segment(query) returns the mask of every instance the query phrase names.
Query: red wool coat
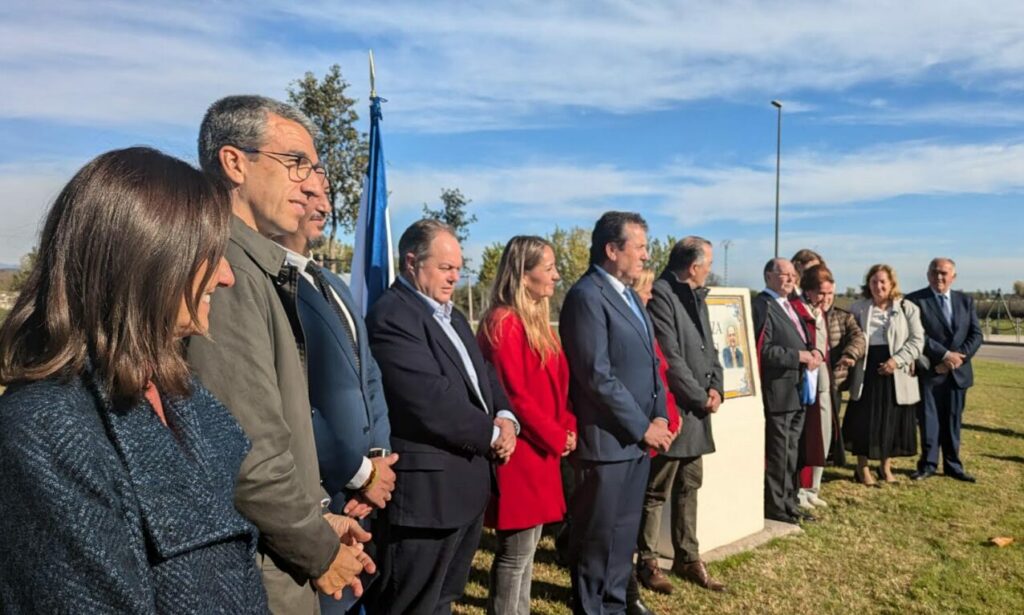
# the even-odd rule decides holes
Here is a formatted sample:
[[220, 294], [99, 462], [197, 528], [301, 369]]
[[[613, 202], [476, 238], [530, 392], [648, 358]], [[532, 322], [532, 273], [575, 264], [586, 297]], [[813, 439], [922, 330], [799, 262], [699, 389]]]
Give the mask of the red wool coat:
[[542, 365], [540, 357], [530, 348], [523, 323], [515, 313], [507, 309], [497, 309], [489, 317], [495, 339], [493, 345], [481, 331], [478, 335], [478, 342], [486, 359], [493, 363], [521, 427], [516, 448], [508, 463], [497, 467], [496, 472], [500, 496], [492, 498], [485, 519], [486, 526], [502, 530], [519, 530], [562, 520], [566, 510], [560, 471], [560, 460], [565, 447], [568, 431], [576, 432], [576, 421], [568, 406], [568, 365], [561, 350]]
[[[659, 373], [665, 391], [666, 399], [666, 408], [668, 416], [668, 429], [674, 433], [678, 431], [681, 426], [681, 417], [676, 402], [675, 398], [669, 387], [667, 374], [669, 366], [657, 340], [655, 340], [655, 347], [656, 355], [659, 361]], [[657, 451], [650, 449], [650, 456], [653, 457], [657, 455]]]

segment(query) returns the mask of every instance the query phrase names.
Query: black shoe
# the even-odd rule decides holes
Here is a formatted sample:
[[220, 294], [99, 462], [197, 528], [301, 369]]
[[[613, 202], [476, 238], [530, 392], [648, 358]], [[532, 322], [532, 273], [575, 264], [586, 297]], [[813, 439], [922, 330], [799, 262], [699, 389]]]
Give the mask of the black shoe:
[[965, 472], [960, 472], [958, 473], [946, 473], [945, 475], [956, 480], [964, 482], [973, 483], [977, 482], [975, 477]]
[[935, 469], [924, 469], [922, 470], [918, 470], [911, 474], [910, 478], [914, 481], [918, 481], [926, 479], [931, 477], [935, 475]]
[[817, 517], [810, 513], [803, 510], [798, 509], [798, 510], [795, 516], [797, 517], [799, 521], [811, 523], [817, 521]]
[[631, 572], [627, 586], [626, 597], [626, 611], [627, 615], [656, 615], [656, 613], [645, 605], [641, 599], [639, 587], [635, 572]]
[[789, 524], [796, 525], [798, 524], [799, 520], [797, 517], [791, 515], [785, 514], [780, 514], [776, 515], [765, 515], [766, 519]]

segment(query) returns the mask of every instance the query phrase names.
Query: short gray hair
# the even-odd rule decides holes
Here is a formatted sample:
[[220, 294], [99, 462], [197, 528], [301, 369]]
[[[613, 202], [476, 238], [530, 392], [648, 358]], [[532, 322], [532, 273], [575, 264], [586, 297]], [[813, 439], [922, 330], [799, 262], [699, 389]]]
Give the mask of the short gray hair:
[[259, 149], [266, 141], [266, 128], [269, 115], [273, 114], [302, 125], [315, 141], [318, 130], [309, 118], [295, 107], [264, 96], [252, 95], [234, 95], [219, 99], [208, 108], [200, 127], [198, 147], [200, 167], [210, 176], [226, 181], [219, 159], [220, 150], [225, 146], [229, 145], [244, 149]]
[[398, 248], [399, 254], [400, 270], [404, 271], [406, 254], [413, 253], [416, 263], [420, 263], [428, 257], [432, 241], [441, 233], [448, 233], [453, 237], [457, 237], [453, 228], [441, 221], [430, 218], [425, 218], [415, 222], [405, 230], [399, 240]]
[[956, 272], [956, 265], [955, 261], [951, 258], [945, 257], [935, 257], [930, 261], [928, 269], [929, 272], [934, 271], [940, 263], [944, 262], [948, 262]]
[[712, 247], [711, 241], [698, 236], [687, 236], [677, 242], [671, 250], [667, 265], [668, 271], [677, 272], [687, 271], [692, 264], [702, 264], [705, 259], [705, 246]]

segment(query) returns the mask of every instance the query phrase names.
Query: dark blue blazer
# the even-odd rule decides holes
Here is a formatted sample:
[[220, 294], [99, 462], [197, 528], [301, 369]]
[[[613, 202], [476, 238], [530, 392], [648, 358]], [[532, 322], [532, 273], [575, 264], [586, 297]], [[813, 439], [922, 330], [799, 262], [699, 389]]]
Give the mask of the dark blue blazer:
[[419, 295], [399, 280], [394, 283], [373, 305], [367, 317], [372, 351], [381, 369], [392, 431], [392, 447], [401, 457], [393, 467], [397, 476], [396, 490], [384, 513], [392, 524], [424, 528], [456, 528], [470, 523], [483, 513], [493, 489], [493, 471], [489, 459], [494, 413], [512, 409], [493, 367], [484, 359], [468, 322], [458, 310], [452, 311], [452, 324], [470, 356], [486, 406], [478, 399], [457, 350], [434, 317], [432, 309]]
[[[939, 301], [930, 287], [925, 287], [910, 294], [905, 297], [920, 308], [922, 325], [925, 331], [925, 344], [919, 364], [922, 385], [941, 383], [950, 377], [954, 378], [957, 387], [965, 389], [973, 385], [973, 370], [971, 359], [981, 346], [983, 338], [982, 330], [976, 313], [973, 298], [962, 292], [954, 290], [950, 292], [953, 326], [947, 324], [941, 310]], [[962, 366], [948, 374], [937, 374], [933, 368], [940, 364], [947, 351], [959, 352], [967, 357]]]
[[194, 379], [192, 397], [182, 400], [163, 399], [169, 429], [161, 423], [147, 401], [126, 409], [115, 409], [87, 374], [62, 383], [55, 378], [11, 387], [0, 399], [0, 592], [0, 611], [15, 613], [266, 613], [268, 605], [255, 558], [257, 530], [233, 508], [233, 492], [240, 465], [249, 448], [249, 442], [227, 410]]
[[[652, 324], [645, 309], [639, 310], [644, 318], [644, 325], [603, 275], [593, 266], [567, 293], [560, 315], [559, 332], [570, 369], [569, 397], [577, 420], [579, 438], [575, 458], [588, 461], [621, 461], [635, 459], [647, 453], [641, 439], [655, 417], [667, 418], [664, 390], [658, 372], [658, 362], [653, 345], [654, 336]], [[639, 297], [630, 289], [637, 305], [642, 306]]]
[[390, 427], [379, 368], [370, 351], [368, 332], [347, 286], [338, 276], [324, 269], [325, 276], [351, 315], [357, 330], [357, 342], [361, 369], [357, 373], [355, 357], [339, 316], [315, 287], [301, 277], [299, 282], [297, 307], [305, 338], [307, 372], [314, 433], [321, 478], [332, 499], [332, 509], [339, 513], [353, 493], [346, 486], [358, 469], [371, 448], [390, 448]]

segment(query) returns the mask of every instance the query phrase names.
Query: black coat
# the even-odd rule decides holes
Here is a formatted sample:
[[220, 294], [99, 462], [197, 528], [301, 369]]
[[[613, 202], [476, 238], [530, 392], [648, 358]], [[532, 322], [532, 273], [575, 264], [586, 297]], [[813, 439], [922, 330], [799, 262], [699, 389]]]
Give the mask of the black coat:
[[146, 401], [125, 410], [115, 410], [87, 375], [65, 383], [52, 379], [11, 387], [0, 399], [0, 586], [0, 611], [11, 613], [266, 613], [266, 597], [255, 562], [256, 530], [233, 506], [234, 481], [250, 444], [233, 418], [196, 380], [192, 397], [182, 400], [163, 399], [169, 429], [163, 425]]
[[802, 408], [800, 390], [803, 369], [799, 359], [799, 351], [811, 350], [785, 311], [772, 296], [762, 291], [752, 302], [754, 326], [758, 336], [764, 409], [767, 414], [797, 411]]
[[493, 488], [493, 472], [489, 458], [494, 416], [498, 410], [512, 410], [493, 367], [485, 361], [467, 320], [457, 309], [452, 311], [451, 322], [471, 358], [486, 406], [477, 397], [457, 350], [433, 315], [433, 310], [419, 295], [400, 280], [396, 282], [372, 305], [366, 321], [372, 353], [381, 370], [391, 429], [391, 445], [400, 458], [393, 468], [398, 476], [393, 498], [383, 512], [392, 524], [423, 528], [456, 528], [467, 524], [483, 514]]

